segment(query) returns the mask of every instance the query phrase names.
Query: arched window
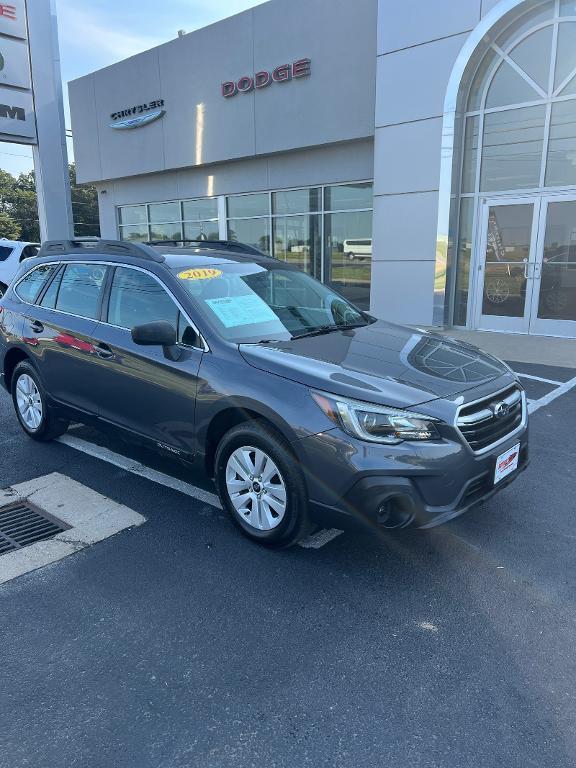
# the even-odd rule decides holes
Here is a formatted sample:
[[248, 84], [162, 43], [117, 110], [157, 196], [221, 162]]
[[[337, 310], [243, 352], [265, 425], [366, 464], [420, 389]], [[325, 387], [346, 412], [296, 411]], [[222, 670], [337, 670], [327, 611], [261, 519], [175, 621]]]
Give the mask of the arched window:
[[467, 315], [470, 264], [473, 244], [474, 221], [480, 196], [510, 193], [542, 193], [551, 189], [576, 188], [576, 0], [547, 0], [536, 5], [532, 4], [522, 13], [517, 9], [505, 28], [497, 29], [486, 42], [486, 47], [473, 75], [464, 98], [462, 169], [460, 184], [460, 205], [454, 319], [456, 325], [465, 325]]

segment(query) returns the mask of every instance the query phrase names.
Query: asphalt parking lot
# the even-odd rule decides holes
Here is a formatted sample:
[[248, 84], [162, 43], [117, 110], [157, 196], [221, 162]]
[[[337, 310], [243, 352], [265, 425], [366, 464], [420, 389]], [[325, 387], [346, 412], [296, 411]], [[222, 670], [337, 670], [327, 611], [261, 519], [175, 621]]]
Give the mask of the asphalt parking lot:
[[57, 471], [142, 514], [147, 522], [0, 586], [1, 637], [0, 642], [0, 767], [136, 768], [328, 766], [358, 768], [377, 766], [569, 768], [576, 764], [576, 610], [576, 390], [565, 387], [575, 370], [517, 363], [531, 402], [531, 466], [518, 480], [484, 506], [438, 529], [390, 534], [345, 532], [318, 546], [277, 552], [262, 549], [240, 536], [222, 511], [212, 504], [210, 483], [174, 462], [83, 428], [70, 430], [71, 443], [35, 444], [20, 432], [7, 394], [0, 390], [0, 488]]

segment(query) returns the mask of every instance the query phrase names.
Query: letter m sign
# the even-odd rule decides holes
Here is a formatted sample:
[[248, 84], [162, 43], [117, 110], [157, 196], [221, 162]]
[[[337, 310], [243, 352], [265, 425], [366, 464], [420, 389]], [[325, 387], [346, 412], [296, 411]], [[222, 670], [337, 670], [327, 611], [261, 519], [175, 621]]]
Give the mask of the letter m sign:
[[26, 114], [24, 109], [20, 107], [14, 107], [4, 104], [0, 104], [0, 118], [5, 118], [23, 121], [26, 119]]

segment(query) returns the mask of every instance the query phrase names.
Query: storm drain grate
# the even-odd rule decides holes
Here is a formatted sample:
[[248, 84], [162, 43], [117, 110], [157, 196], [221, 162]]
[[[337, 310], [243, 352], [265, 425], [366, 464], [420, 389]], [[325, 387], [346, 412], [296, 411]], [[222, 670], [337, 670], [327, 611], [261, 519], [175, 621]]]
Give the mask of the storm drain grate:
[[65, 523], [38, 509], [28, 502], [18, 502], [0, 507], [0, 555], [48, 539], [70, 528]]

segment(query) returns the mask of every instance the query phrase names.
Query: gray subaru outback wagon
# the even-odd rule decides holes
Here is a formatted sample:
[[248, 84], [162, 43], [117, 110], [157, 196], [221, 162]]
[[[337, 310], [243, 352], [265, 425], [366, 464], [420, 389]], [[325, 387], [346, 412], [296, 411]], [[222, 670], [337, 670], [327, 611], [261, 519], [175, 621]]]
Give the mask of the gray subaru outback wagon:
[[358, 521], [385, 528], [430, 527], [453, 518], [508, 485], [528, 464], [527, 406], [524, 390], [512, 370], [504, 363], [467, 344], [379, 320], [354, 306], [331, 288], [287, 264], [236, 243], [147, 245], [105, 240], [49, 242], [24, 266], [0, 302], [0, 374], [23, 430], [34, 440], [49, 440], [63, 433], [71, 420], [114, 428], [189, 462], [200, 463], [214, 480], [223, 505], [243, 532], [261, 543], [287, 546], [317, 525], [343, 527]]

